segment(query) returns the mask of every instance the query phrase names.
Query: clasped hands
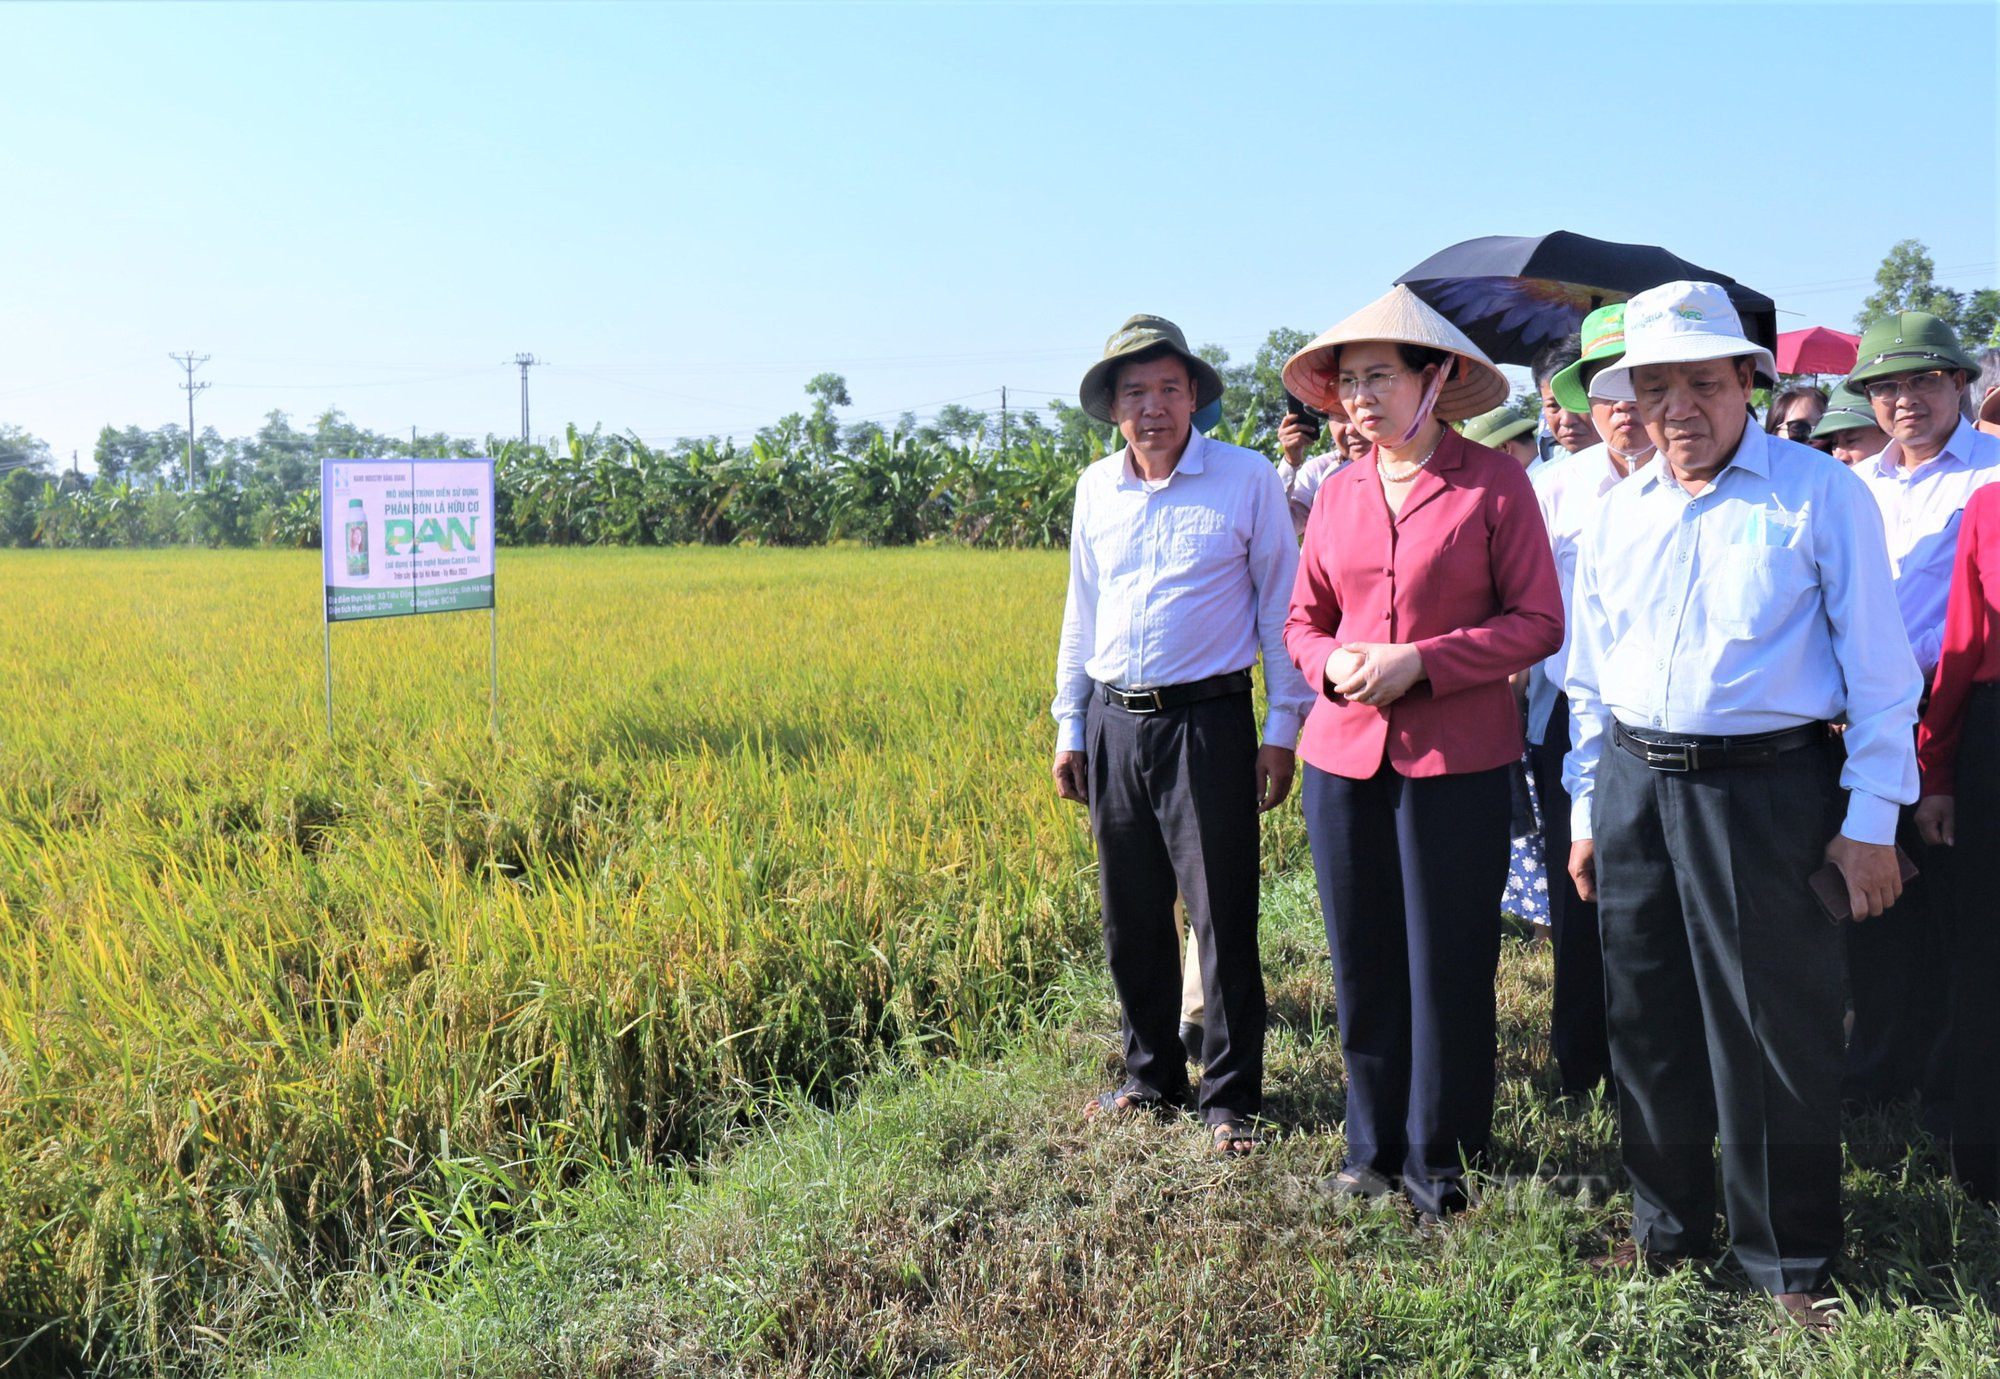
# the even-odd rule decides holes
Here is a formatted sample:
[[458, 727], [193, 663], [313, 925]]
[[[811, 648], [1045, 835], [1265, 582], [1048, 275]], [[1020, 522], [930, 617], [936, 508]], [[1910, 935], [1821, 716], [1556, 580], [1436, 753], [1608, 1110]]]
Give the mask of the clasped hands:
[[1427, 676], [1421, 656], [1414, 644], [1344, 643], [1328, 658], [1323, 675], [1325, 687], [1330, 694], [1358, 703], [1375, 707], [1385, 707], [1399, 699]]

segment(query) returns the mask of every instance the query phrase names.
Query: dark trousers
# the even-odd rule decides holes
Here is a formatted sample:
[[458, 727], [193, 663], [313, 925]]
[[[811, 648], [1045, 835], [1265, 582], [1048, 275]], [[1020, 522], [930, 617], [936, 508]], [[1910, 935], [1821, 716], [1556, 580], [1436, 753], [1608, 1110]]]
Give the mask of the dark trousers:
[[1831, 742], [1785, 752], [1775, 764], [1680, 773], [1655, 771], [1607, 740], [1596, 778], [1593, 812], [1612, 1068], [1619, 1098], [1622, 1155], [1634, 1190], [1634, 1238], [1655, 1251], [1702, 1253], [1710, 1247], [1716, 1203], [1713, 1145], [1720, 1135], [1723, 1193], [1735, 1257], [1754, 1283], [1772, 1293], [1824, 1288], [1843, 1234], [1839, 1202], [1842, 936], [1821, 911], [1806, 884], [1842, 818], [1839, 748]]
[[1940, 999], [1939, 976], [1952, 966], [1945, 940], [1952, 902], [1952, 849], [1924, 846], [1914, 827], [1914, 808], [1902, 810], [1897, 839], [1920, 869], [1896, 904], [1875, 919], [1845, 927], [1849, 991], [1854, 1017], [1846, 1052], [1842, 1097], [1863, 1106], [1877, 1106], [1921, 1091], [1926, 1124], [1947, 1132], [1952, 1101], [1944, 1074], [1947, 1001]]
[[1955, 879], [1953, 906], [1945, 912], [1949, 1022], [1944, 1063], [1952, 1109], [1952, 1153], [1954, 1173], [1969, 1194], [1989, 1204], [2000, 1200], [2000, 686], [1977, 685], [1967, 710], [1956, 766]]
[[1205, 1005], [1203, 1071], [1198, 1104], [1206, 1123], [1237, 1121], [1261, 1112], [1266, 1003], [1258, 949], [1259, 832], [1255, 762], [1260, 741], [1248, 692], [1149, 714], [1134, 714], [1092, 698], [1087, 715], [1089, 810], [1097, 845], [1107, 961], [1121, 1008], [1127, 1076], [1176, 1104], [1187, 1101], [1186, 1056], [1178, 1036], [1182, 960], [1173, 911], [1178, 892], [1198, 944]]
[[1610, 1064], [1606, 1026], [1603, 958], [1596, 903], [1582, 900], [1567, 872], [1571, 841], [1570, 798], [1562, 783], [1562, 766], [1570, 741], [1567, 695], [1558, 695], [1542, 743], [1530, 746], [1530, 760], [1542, 808], [1548, 878], [1554, 974], [1551, 1046], [1565, 1091], [1586, 1093], [1608, 1075]]
[[1442, 1214], [1465, 1206], [1464, 1167], [1484, 1154], [1490, 1133], [1495, 1089], [1495, 981], [1502, 928], [1496, 903], [1509, 863], [1510, 769], [1418, 778], [1404, 778], [1385, 765], [1367, 781], [1334, 775], [1303, 765], [1304, 810], [1334, 968], [1337, 1014], [1348, 1086], [1345, 1117], [1346, 1164], [1401, 1178], [1410, 1200], [1422, 1210]]

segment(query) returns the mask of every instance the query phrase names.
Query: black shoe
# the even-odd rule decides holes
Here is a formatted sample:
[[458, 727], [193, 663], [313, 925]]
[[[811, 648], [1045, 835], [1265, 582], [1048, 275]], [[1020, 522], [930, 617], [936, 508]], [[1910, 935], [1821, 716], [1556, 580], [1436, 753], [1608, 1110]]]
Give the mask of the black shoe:
[[1189, 1063], [1198, 1065], [1203, 1062], [1204, 1029], [1202, 1025], [1183, 1022], [1179, 1027], [1179, 1036]]

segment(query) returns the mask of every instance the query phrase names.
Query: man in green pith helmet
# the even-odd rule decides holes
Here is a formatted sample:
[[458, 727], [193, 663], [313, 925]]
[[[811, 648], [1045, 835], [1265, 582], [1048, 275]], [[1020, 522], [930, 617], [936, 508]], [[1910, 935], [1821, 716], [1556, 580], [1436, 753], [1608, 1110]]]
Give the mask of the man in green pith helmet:
[[1831, 395], [1827, 409], [1811, 432], [1812, 439], [1826, 442], [1829, 454], [1850, 467], [1880, 452], [1888, 444], [1889, 436], [1880, 428], [1869, 400], [1843, 383]]
[[1535, 442], [1536, 418], [1526, 416], [1510, 405], [1504, 405], [1469, 419], [1462, 425], [1461, 430], [1466, 439], [1513, 456], [1526, 468], [1539, 459], [1539, 451]]
[[[1967, 388], [1978, 367], [1947, 323], [1928, 313], [1904, 312], [1869, 326], [1845, 387], [1868, 398], [1875, 423], [1888, 438], [1880, 452], [1853, 465], [1882, 509], [1898, 604], [1912, 651], [1928, 686], [1940, 656], [1958, 533], [1965, 504], [1977, 489], [2000, 478], [2000, 441], [1977, 430], [1963, 415]], [[1873, 1107], [1919, 1092], [1925, 1127], [1942, 1140], [1952, 1133], [1956, 1099], [1950, 1069], [1951, 1029], [1939, 976], [1953, 972], [1951, 854], [1938, 838], [1921, 836], [1914, 807], [1902, 810], [1898, 838], [1920, 871], [1892, 911], [1875, 924], [1849, 928], [1846, 937], [1854, 1020], [1847, 1051], [1843, 1092], [1848, 1102]]]
[[1655, 450], [1632, 399], [1600, 399], [1588, 391], [1597, 374], [1625, 354], [1624, 303], [1614, 303], [1591, 312], [1581, 324], [1576, 359], [1549, 378], [1550, 399], [1563, 411], [1587, 415], [1600, 440], [1562, 461], [1543, 467], [1531, 477], [1554, 554], [1565, 607], [1566, 639], [1556, 654], [1530, 670], [1528, 685], [1528, 751], [1541, 806], [1549, 872], [1549, 905], [1554, 975], [1550, 1047], [1565, 1093], [1587, 1096], [1609, 1073], [1604, 980], [1596, 904], [1581, 897], [1566, 869], [1571, 843], [1571, 801], [1562, 779], [1563, 760], [1570, 747], [1570, 714], [1562, 686], [1569, 649], [1568, 631], [1580, 538], [1599, 505], [1612, 488], [1652, 459]]

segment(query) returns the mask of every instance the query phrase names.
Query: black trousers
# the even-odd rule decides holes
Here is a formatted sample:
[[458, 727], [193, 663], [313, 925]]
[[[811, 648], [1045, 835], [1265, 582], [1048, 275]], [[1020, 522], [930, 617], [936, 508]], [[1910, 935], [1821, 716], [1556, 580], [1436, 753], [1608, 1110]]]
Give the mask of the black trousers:
[[1952, 1102], [1952, 1153], [1954, 1173], [1969, 1194], [1989, 1204], [2000, 1200], [2000, 685], [1977, 685], [1967, 709], [1956, 765], [1955, 902], [1945, 913], [1949, 1023], [1945, 1046], [1946, 1089]]
[[1603, 957], [1596, 903], [1582, 900], [1567, 872], [1571, 842], [1570, 797], [1563, 785], [1562, 764], [1570, 744], [1568, 697], [1558, 694], [1542, 743], [1530, 745], [1530, 760], [1542, 808], [1548, 878], [1554, 975], [1551, 1047], [1565, 1091], [1587, 1093], [1608, 1075], [1610, 1066], [1606, 1025]]
[[1839, 747], [1830, 742], [1786, 752], [1772, 765], [1684, 773], [1656, 772], [1608, 741], [1598, 769], [1593, 808], [1612, 1069], [1617, 1086], [1623, 1158], [1634, 1190], [1634, 1238], [1651, 1249], [1702, 1254], [1710, 1247], [1716, 1205], [1714, 1143], [1720, 1135], [1723, 1194], [1734, 1256], [1755, 1284], [1774, 1294], [1823, 1288], [1840, 1245], [1840, 1081], [1843, 1041], [1842, 936], [1813, 899], [1807, 881], [1843, 818]]
[[1502, 929], [1497, 904], [1509, 861], [1510, 769], [1406, 779], [1385, 765], [1366, 781], [1335, 775], [1303, 765], [1303, 805], [1334, 968], [1337, 1014], [1348, 1086], [1345, 1117], [1346, 1164], [1401, 1178], [1407, 1195], [1421, 1210], [1442, 1214], [1465, 1206], [1464, 1167], [1483, 1156], [1490, 1135], [1495, 1089], [1495, 981]]
[[1107, 962], [1120, 1003], [1127, 1077], [1177, 1104], [1188, 1099], [1186, 1056], [1178, 1036], [1182, 957], [1173, 914], [1178, 892], [1198, 945], [1204, 996], [1204, 1055], [1198, 1109], [1210, 1125], [1261, 1113], [1266, 1003], [1258, 947], [1259, 833], [1255, 760], [1260, 741], [1248, 692], [1149, 714], [1134, 714], [1092, 698], [1087, 715], [1089, 811], [1097, 846]]
[[1925, 1121], [1942, 1132], [1948, 1128], [1952, 1101], [1944, 1072], [1947, 1002], [1940, 999], [1939, 975], [1949, 970], [1953, 961], [1945, 943], [1953, 900], [1952, 849], [1927, 847], [1914, 829], [1914, 808], [1903, 809], [1897, 839], [1920, 869], [1894, 906], [1872, 921], [1845, 927], [1849, 990], [1854, 1016], [1846, 1053], [1842, 1097], [1863, 1106], [1877, 1106], [1921, 1091]]

